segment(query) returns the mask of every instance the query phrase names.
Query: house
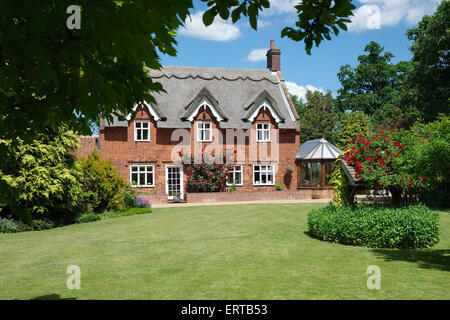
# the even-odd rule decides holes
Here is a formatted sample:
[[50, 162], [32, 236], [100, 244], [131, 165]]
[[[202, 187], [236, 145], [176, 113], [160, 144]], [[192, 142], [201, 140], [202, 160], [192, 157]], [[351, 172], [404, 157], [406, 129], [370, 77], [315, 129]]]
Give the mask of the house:
[[267, 69], [243, 69], [173, 66], [166, 66], [159, 70], [150, 70], [150, 76], [156, 81], [162, 84], [166, 92], [154, 94], [156, 103], [141, 102], [134, 105], [135, 117], [125, 115], [121, 118], [114, 116], [112, 123], [101, 118], [99, 149], [104, 158], [110, 159], [125, 179], [142, 192], [167, 195], [170, 200], [176, 193], [184, 194], [186, 190], [186, 165], [179, 156], [180, 152], [195, 155], [214, 150], [211, 154], [223, 153], [229, 155], [228, 161], [233, 164], [229, 185], [234, 183], [239, 191], [274, 191], [275, 183], [284, 183], [291, 190], [297, 190], [297, 177], [296, 156], [299, 144], [299, 117], [285, 85], [281, 71], [280, 52], [271, 40], [270, 48], [267, 52]]

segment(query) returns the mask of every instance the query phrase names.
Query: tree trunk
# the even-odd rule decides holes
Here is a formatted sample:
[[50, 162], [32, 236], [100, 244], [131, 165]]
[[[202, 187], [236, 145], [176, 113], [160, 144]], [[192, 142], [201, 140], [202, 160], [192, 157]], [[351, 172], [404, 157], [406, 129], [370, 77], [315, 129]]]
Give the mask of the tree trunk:
[[390, 194], [391, 192], [392, 200], [392, 204], [396, 207], [400, 206], [402, 203], [402, 196], [401, 198], [402, 193], [401, 189], [395, 188], [389, 188]]

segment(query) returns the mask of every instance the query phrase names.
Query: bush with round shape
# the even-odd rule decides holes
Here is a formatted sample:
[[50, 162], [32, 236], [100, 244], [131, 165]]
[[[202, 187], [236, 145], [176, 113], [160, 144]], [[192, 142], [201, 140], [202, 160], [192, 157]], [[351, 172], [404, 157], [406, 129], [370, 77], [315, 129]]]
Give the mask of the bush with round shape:
[[308, 214], [308, 230], [311, 235], [322, 240], [348, 245], [362, 246], [380, 248], [422, 248], [431, 247], [439, 242], [439, 215], [422, 204], [396, 208], [390, 206], [375, 204], [357, 204], [359, 205], [338, 207], [331, 205], [324, 208], [313, 210]]

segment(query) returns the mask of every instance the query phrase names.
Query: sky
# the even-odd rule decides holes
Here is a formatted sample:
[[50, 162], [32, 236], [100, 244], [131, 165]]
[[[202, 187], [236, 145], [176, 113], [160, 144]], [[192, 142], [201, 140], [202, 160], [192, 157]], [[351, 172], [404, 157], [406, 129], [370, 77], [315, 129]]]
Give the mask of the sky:
[[376, 41], [395, 56], [393, 62], [412, 59], [409, 49], [411, 44], [406, 35], [407, 30], [416, 26], [423, 16], [433, 14], [441, 0], [353, 0], [356, 7], [348, 32], [341, 31], [338, 36], [333, 36], [331, 41], [324, 40], [319, 47], [313, 47], [311, 55], [306, 54], [303, 42], [296, 42], [287, 38], [281, 38], [281, 30], [287, 26], [294, 26], [297, 17], [295, 6], [300, 0], [270, 0], [271, 8], [265, 9], [258, 19], [258, 31], [253, 30], [249, 25], [248, 19], [241, 19], [235, 24], [231, 24], [231, 19], [224, 21], [217, 16], [211, 26], [205, 27], [202, 22], [202, 14], [207, 7], [203, 2], [194, 0], [195, 9], [191, 10], [191, 17], [179, 31], [177, 37], [177, 57], [162, 55], [162, 65], [173, 65], [234, 68], [266, 68], [266, 53], [271, 40], [275, 40], [275, 48], [281, 49], [281, 70], [290, 93], [303, 98], [307, 90], [331, 91], [335, 96], [340, 86], [337, 76], [341, 66], [347, 64], [357, 66], [357, 57], [362, 54], [365, 46], [371, 41]]

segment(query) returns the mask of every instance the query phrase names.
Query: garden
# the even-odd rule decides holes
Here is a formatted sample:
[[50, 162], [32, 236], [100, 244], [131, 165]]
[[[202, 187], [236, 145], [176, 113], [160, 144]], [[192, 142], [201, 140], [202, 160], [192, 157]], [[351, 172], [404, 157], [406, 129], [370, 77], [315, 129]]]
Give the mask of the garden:
[[0, 233], [12, 233], [16, 232], [48, 229], [75, 223], [81, 223], [122, 216], [147, 213], [151, 212], [151, 205], [148, 200], [136, 195], [132, 187], [125, 183], [111, 162], [103, 159], [99, 153], [94, 152], [85, 159], [77, 159], [72, 153], [78, 146], [77, 136], [64, 125], [55, 128], [49, 129], [31, 142], [25, 142], [19, 138], [3, 141], [7, 145], [7, 149], [5, 170], [0, 172], [0, 203]]
[[[377, 131], [366, 136], [360, 135], [353, 140], [348, 141], [342, 156], [338, 158], [336, 168], [332, 175], [331, 182], [334, 186], [335, 196], [333, 202], [325, 208], [314, 210], [309, 214], [308, 227], [311, 234], [320, 239], [344, 244], [384, 248], [424, 248], [433, 246], [439, 242], [439, 216], [425, 205], [449, 207], [450, 157], [450, 118], [442, 115], [438, 120], [425, 124], [418, 123], [406, 132], [393, 129]], [[354, 203], [356, 187], [374, 191], [365, 203]], [[348, 176], [347, 166], [354, 167], [354, 176]]]

